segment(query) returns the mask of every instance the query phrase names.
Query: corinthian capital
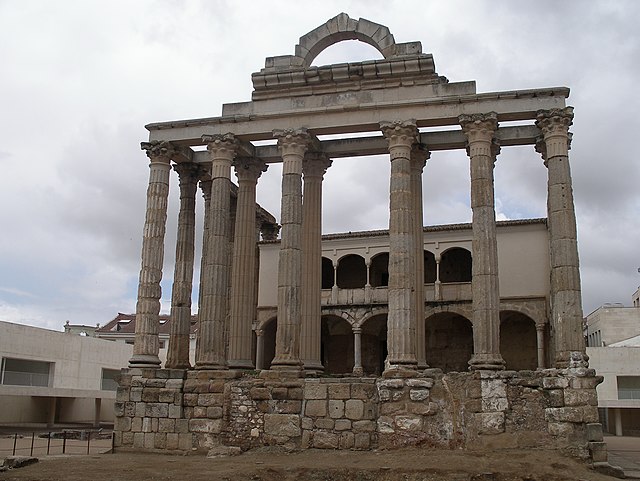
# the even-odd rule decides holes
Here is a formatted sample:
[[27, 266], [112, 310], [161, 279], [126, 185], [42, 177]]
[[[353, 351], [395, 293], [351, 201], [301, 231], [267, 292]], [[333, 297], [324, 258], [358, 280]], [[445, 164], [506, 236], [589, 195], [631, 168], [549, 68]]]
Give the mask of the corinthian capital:
[[299, 128], [297, 129], [277, 129], [273, 131], [273, 135], [277, 140], [278, 147], [282, 155], [296, 154], [303, 157], [309, 146], [313, 141], [313, 136], [308, 132], [306, 128]]
[[303, 172], [306, 177], [318, 177], [322, 178], [326, 171], [332, 164], [332, 160], [327, 157], [324, 153], [317, 153], [307, 153], [303, 161]]
[[389, 145], [389, 149], [399, 146], [405, 146], [409, 147], [418, 142], [418, 131], [416, 121], [412, 119], [412, 120], [403, 121], [397, 120], [392, 122], [384, 121], [380, 122], [380, 128]]
[[141, 149], [146, 151], [146, 155], [150, 158], [152, 162], [158, 162], [169, 163], [177, 153], [177, 151], [171, 143], [166, 141], [153, 141], [151, 142], [141, 142]]
[[238, 157], [232, 163], [239, 181], [249, 181], [256, 182], [263, 172], [267, 170], [268, 166], [263, 160], [250, 157]]
[[458, 117], [459, 123], [462, 127], [462, 131], [466, 136], [469, 143], [472, 143], [476, 141], [492, 141], [493, 138], [498, 128], [497, 113], [493, 112], [488, 113], [472, 114], [463, 114]]
[[542, 132], [545, 139], [551, 136], [561, 135], [568, 136], [568, 130], [572, 123], [574, 115], [573, 112], [573, 107], [568, 107], [561, 109], [541, 110], [536, 113], [536, 125]]
[[203, 174], [206, 170], [201, 164], [190, 162], [180, 162], [182, 163], [177, 163], [173, 166], [174, 170], [178, 173], [179, 177], [181, 183], [186, 182], [191, 182], [196, 183], [201, 178]]
[[206, 134], [202, 136], [202, 142], [206, 144], [212, 159], [221, 157], [229, 159], [234, 159], [238, 142], [234, 135], [230, 133], [226, 134], [216, 134], [210, 135]]

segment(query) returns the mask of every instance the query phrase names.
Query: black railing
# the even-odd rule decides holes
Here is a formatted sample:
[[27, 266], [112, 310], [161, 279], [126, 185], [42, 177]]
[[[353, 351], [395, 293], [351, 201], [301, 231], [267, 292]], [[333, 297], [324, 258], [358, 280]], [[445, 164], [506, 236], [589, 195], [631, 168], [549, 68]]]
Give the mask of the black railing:
[[0, 436], [0, 457], [14, 455], [44, 456], [66, 454], [85, 455], [103, 453], [113, 450], [113, 437], [111, 432], [84, 430], [64, 430], [60, 431], [21, 433], [15, 433], [8, 435]]

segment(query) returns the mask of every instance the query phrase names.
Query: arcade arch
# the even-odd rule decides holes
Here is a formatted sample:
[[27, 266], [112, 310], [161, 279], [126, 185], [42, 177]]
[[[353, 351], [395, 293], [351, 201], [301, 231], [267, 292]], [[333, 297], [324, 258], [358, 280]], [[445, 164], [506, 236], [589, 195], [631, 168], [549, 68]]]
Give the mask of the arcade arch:
[[426, 361], [429, 366], [442, 369], [444, 373], [455, 371], [460, 372], [467, 371], [469, 361], [473, 353], [473, 329], [471, 321], [462, 315], [451, 312], [441, 312], [429, 316], [425, 322], [426, 344]]
[[458, 247], [454, 247], [447, 250], [441, 255], [439, 275], [441, 283], [467, 282], [471, 282], [472, 278], [472, 259], [471, 252], [466, 249]]
[[506, 369], [511, 370], [535, 370], [538, 366], [538, 352], [536, 328], [535, 321], [525, 314], [515, 311], [500, 311], [500, 352], [506, 364]]

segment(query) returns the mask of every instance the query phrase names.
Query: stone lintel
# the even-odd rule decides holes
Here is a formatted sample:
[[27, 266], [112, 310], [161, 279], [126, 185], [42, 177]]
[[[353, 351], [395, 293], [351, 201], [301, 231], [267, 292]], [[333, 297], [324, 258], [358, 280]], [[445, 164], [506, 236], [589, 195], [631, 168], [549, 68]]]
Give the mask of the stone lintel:
[[223, 134], [231, 132], [245, 141], [264, 140], [272, 139], [273, 129], [285, 129], [293, 125], [304, 125], [315, 135], [378, 131], [380, 118], [415, 118], [418, 127], [434, 127], [458, 124], [458, 115], [496, 111], [499, 122], [527, 120], [534, 120], [540, 109], [564, 108], [569, 89], [565, 87], [554, 88], [473, 94], [451, 95], [444, 97], [425, 98], [424, 95], [404, 101], [360, 101], [351, 105], [337, 102], [333, 105], [304, 106], [286, 105], [282, 102], [265, 112], [254, 112], [255, 102], [247, 103], [245, 108], [232, 115], [217, 117], [147, 124], [151, 141], [170, 141], [183, 145], [202, 145], [202, 134]]

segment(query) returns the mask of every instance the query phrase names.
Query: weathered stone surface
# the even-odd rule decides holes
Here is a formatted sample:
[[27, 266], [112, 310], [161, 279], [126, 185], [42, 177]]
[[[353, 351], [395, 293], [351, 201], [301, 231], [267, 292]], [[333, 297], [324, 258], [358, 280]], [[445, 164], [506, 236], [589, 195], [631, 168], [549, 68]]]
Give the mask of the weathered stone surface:
[[422, 418], [418, 416], [404, 415], [398, 415], [395, 419], [395, 423], [398, 430], [407, 431], [418, 431], [422, 429]]
[[15, 469], [24, 467], [38, 462], [40, 460], [36, 457], [28, 456], [18, 456], [12, 455], [14, 456], [9, 456], [4, 459], [4, 466], [5, 466], [11, 469]]
[[301, 435], [300, 418], [298, 415], [286, 414], [265, 414], [264, 419], [264, 427], [265, 433], [269, 435], [294, 437]]
[[430, 389], [432, 388], [434, 384], [434, 380], [429, 378], [425, 379], [419, 379], [415, 378], [417, 379], [410, 379], [406, 380], [406, 385], [413, 388]]
[[355, 443], [355, 437], [354, 433], [350, 432], [344, 432], [340, 434], [339, 443], [339, 448], [342, 449], [351, 449], [354, 447]]
[[561, 407], [559, 408], [549, 408], [545, 410], [545, 419], [549, 422], [567, 422], [578, 423], [583, 421], [584, 417], [583, 410], [579, 407]]
[[597, 406], [598, 404], [597, 394], [595, 389], [569, 389], [564, 389], [564, 401], [567, 406]]
[[593, 462], [606, 462], [608, 459], [607, 451], [607, 447], [605, 442], [589, 442], [588, 445], [591, 456]]
[[593, 441], [598, 442], [603, 441], [603, 426], [599, 423], [589, 423], [585, 424], [587, 441]]
[[308, 400], [314, 400], [327, 399], [327, 386], [324, 384], [306, 383], [304, 389], [304, 398]]
[[502, 412], [496, 412], [492, 413], [481, 413], [475, 414], [476, 418], [478, 421], [478, 429], [480, 434], [498, 434], [504, 432], [505, 428], [505, 414]]
[[313, 447], [320, 449], [336, 449], [339, 447], [340, 435], [321, 431], [314, 433], [313, 440]]
[[341, 431], [348, 430], [352, 428], [352, 423], [350, 420], [346, 419], [339, 419], [335, 421], [334, 425], [334, 429], [337, 431]]
[[345, 402], [342, 400], [329, 400], [328, 404], [328, 408], [329, 416], [335, 419], [343, 417], [345, 413]]
[[313, 417], [322, 417], [327, 415], [327, 401], [323, 400], [309, 400], [304, 404], [306, 404], [305, 409], [305, 415]]
[[359, 420], [363, 418], [364, 414], [364, 402], [361, 400], [348, 399], [345, 403], [345, 409], [344, 414], [348, 419], [355, 420]]
[[424, 401], [429, 399], [429, 390], [427, 389], [411, 389], [410, 392], [410, 399], [413, 401]]
[[168, 417], [168, 404], [162, 403], [147, 403], [145, 410], [145, 416], [152, 417]]
[[351, 391], [349, 384], [329, 384], [328, 387], [328, 395], [329, 399], [343, 399], [341, 400], [349, 399], [351, 395], [350, 391]]
[[205, 433], [220, 434], [222, 426], [222, 421], [219, 419], [212, 420], [208, 419], [190, 419], [189, 422], [189, 431], [195, 433]]
[[335, 428], [335, 421], [332, 419], [324, 418], [320, 418], [315, 421], [314, 426], [317, 428], [322, 429], [331, 430]]

